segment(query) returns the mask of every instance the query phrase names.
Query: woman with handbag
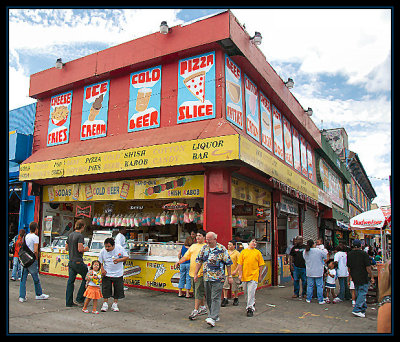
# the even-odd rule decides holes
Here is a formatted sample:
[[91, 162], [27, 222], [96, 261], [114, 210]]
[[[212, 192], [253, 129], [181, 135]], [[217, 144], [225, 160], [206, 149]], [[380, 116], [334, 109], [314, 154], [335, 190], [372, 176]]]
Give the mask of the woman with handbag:
[[[24, 242], [20, 249], [19, 257], [23, 266], [22, 274], [21, 278], [20, 287], [19, 302], [26, 302], [26, 284], [28, 273], [30, 273], [34, 282], [35, 292], [37, 300], [44, 300], [49, 298], [49, 295], [43, 293], [40, 282], [38, 266], [39, 248], [38, 225], [36, 222], [31, 222], [29, 226], [30, 233], [25, 236]], [[23, 261], [22, 256], [23, 254], [28, 255], [32, 255], [32, 261], [26, 264]]]
[[19, 250], [23, 243], [25, 235], [25, 231], [24, 229], [20, 229], [17, 240], [14, 244], [13, 265], [12, 273], [11, 278], [12, 281], [16, 281], [16, 279], [20, 280], [21, 279], [22, 269], [18, 256], [19, 256]]

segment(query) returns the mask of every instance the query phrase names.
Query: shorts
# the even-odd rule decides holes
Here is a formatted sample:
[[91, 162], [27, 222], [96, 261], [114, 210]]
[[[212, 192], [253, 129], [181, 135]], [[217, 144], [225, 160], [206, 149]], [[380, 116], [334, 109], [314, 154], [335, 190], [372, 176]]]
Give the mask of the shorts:
[[226, 277], [224, 282], [223, 289], [227, 290], [231, 289], [232, 291], [233, 292], [238, 292], [239, 290], [239, 286], [241, 283], [239, 277], [233, 277], [232, 288], [231, 288], [231, 284], [229, 284], [229, 282], [228, 277]]
[[194, 282], [194, 278], [190, 276], [191, 280], [192, 287], [194, 294], [194, 298], [199, 300], [204, 299], [205, 295], [205, 293], [203, 277], [198, 277], [198, 278], [197, 282]]
[[[120, 299], [125, 297], [124, 295], [124, 291], [123, 276], [119, 277], [112, 277], [104, 276], [102, 279], [102, 293], [104, 298], [107, 299], [111, 297], [115, 299]], [[112, 296], [112, 288], [114, 288], [114, 293]]]
[[325, 288], [331, 289], [335, 289], [336, 288], [336, 284], [332, 283], [334, 284], [330, 283], [325, 283]]

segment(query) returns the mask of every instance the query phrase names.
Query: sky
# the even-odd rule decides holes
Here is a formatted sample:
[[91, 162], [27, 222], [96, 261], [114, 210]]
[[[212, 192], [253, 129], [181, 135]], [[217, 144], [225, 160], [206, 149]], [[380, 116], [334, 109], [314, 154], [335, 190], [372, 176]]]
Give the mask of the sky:
[[[357, 8], [327, 9], [299, 8], [295, 9], [261, 8], [231, 8], [232, 12], [251, 37], [255, 31], [261, 32], [263, 39], [260, 48], [269, 63], [285, 82], [289, 76], [295, 84], [291, 92], [303, 107], [313, 109], [312, 119], [319, 129], [344, 128], [348, 136], [349, 149], [357, 153], [377, 195], [373, 203], [380, 205], [390, 205], [389, 177], [391, 173], [392, 67], [391, 51], [392, 43], [392, 8]], [[166, 20], [170, 27], [183, 24], [201, 17], [218, 13], [221, 9], [122, 9], [88, 9], [84, 8], [66, 9], [32, 9], [8, 8], [9, 95], [9, 111], [37, 101], [29, 97], [29, 79], [32, 74], [54, 67], [56, 59], [61, 57], [64, 63], [158, 31], [161, 21]]]

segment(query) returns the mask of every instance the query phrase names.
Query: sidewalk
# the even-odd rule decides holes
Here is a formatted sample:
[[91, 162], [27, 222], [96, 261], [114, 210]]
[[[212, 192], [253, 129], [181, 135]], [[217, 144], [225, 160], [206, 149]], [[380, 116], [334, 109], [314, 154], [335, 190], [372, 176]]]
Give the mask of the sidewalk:
[[[84, 314], [79, 307], [69, 308], [65, 306], [65, 292], [67, 279], [45, 275], [40, 275], [43, 292], [50, 295], [49, 300], [35, 300], [33, 280], [28, 275], [27, 288], [27, 302], [18, 303], [19, 281], [9, 283], [9, 310], [8, 333], [31, 333], [35, 334], [56, 333], [150, 333], [154, 334], [167, 333], [203, 334], [212, 333], [328, 333], [358, 333], [367, 334], [376, 333], [376, 321], [378, 305], [369, 303], [365, 319], [351, 315], [351, 301], [335, 304], [319, 305], [315, 299], [309, 304], [304, 300], [292, 299], [292, 283], [287, 283], [285, 287], [268, 287], [256, 292], [256, 310], [253, 317], [246, 317], [245, 305], [243, 296], [239, 296], [239, 306], [232, 306], [232, 299], [227, 307], [221, 307], [220, 320], [213, 329], [203, 321], [208, 316], [201, 316], [192, 322], [188, 317], [194, 307], [194, 299], [178, 298], [177, 294], [132, 288], [125, 292], [125, 298], [119, 301], [120, 312], [102, 312], [98, 315]], [[75, 286], [76, 291], [81, 281], [76, 281]]]

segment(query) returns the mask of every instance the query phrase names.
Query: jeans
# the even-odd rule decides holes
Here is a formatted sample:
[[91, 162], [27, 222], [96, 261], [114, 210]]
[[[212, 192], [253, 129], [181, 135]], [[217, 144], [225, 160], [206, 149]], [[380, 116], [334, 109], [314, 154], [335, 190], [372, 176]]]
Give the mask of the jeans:
[[86, 264], [82, 262], [77, 262], [69, 261], [68, 265], [69, 267], [69, 276], [67, 284], [66, 293], [66, 306], [73, 306], [73, 300], [74, 284], [77, 274], [78, 274], [82, 277], [82, 281], [76, 297], [76, 301], [80, 303], [84, 302], [84, 295], [86, 282], [85, 278], [88, 271]]
[[13, 257], [13, 266], [12, 273], [11, 277], [14, 279], [21, 278], [22, 272], [22, 267], [19, 261], [19, 258], [17, 257]]
[[351, 299], [351, 296], [348, 284], [348, 277], [338, 277], [339, 283], [340, 288], [338, 296], [341, 300], [346, 300]]
[[360, 312], [365, 313], [367, 308], [366, 300], [366, 296], [368, 291], [369, 283], [361, 285], [356, 285], [355, 283], [356, 299], [356, 303], [352, 311], [355, 312]]
[[299, 296], [300, 288], [300, 280], [301, 278], [302, 286], [302, 296], [306, 295], [307, 289], [306, 270], [306, 268], [300, 268], [293, 265], [294, 271], [293, 269], [294, 289], [294, 294], [298, 296]]
[[221, 305], [221, 298], [223, 286], [223, 282], [217, 281], [204, 281], [204, 284], [206, 300], [209, 312], [208, 317], [214, 319], [212, 320], [216, 320], [219, 316], [220, 309]]
[[190, 263], [187, 264], [183, 263], [180, 266], [180, 277], [178, 287], [180, 289], [186, 288], [184, 289], [190, 290], [191, 288], [191, 280], [189, 275]]
[[37, 297], [38, 296], [42, 295], [42, 290], [39, 277], [38, 262], [36, 259], [33, 264], [27, 268], [23, 267], [22, 272], [22, 276], [21, 276], [19, 296], [21, 298], [25, 298], [26, 296], [26, 284], [28, 273], [30, 273], [34, 282], [35, 293]]
[[323, 302], [324, 301], [323, 296], [323, 278], [322, 276], [320, 277], [307, 277], [307, 300], [310, 301], [311, 301], [313, 294], [314, 283], [315, 283], [317, 291], [317, 297], [319, 302]]

